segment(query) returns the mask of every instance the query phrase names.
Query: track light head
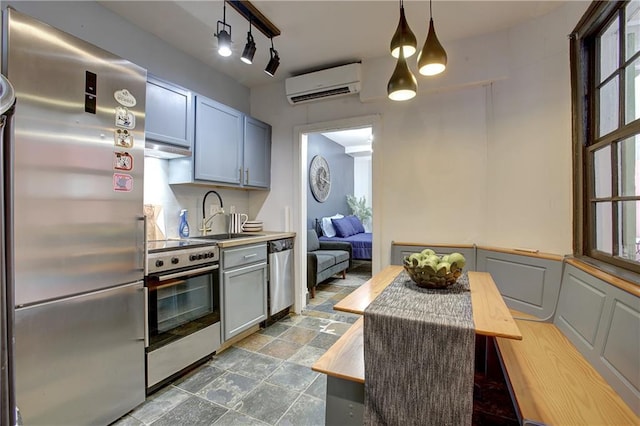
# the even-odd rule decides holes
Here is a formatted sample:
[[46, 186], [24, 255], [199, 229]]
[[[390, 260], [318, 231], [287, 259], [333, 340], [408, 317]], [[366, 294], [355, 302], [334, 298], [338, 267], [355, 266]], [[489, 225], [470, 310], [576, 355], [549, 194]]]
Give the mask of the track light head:
[[270, 60], [267, 65], [264, 72], [271, 76], [273, 76], [275, 73], [280, 63], [280, 59], [277, 51], [272, 47], [270, 49]]
[[256, 45], [252, 36], [251, 32], [249, 32], [247, 38], [247, 42], [243, 51], [241, 59], [244, 63], [252, 64], [253, 60], [256, 50]]

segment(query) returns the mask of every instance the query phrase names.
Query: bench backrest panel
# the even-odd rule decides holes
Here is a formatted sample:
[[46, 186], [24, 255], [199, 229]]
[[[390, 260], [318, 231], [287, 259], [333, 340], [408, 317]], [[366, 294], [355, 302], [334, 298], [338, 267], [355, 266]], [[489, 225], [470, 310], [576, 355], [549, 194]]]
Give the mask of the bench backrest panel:
[[559, 300], [554, 323], [635, 412], [640, 416], [640, 302], [639, 298], [569, 264], [565, 263]]

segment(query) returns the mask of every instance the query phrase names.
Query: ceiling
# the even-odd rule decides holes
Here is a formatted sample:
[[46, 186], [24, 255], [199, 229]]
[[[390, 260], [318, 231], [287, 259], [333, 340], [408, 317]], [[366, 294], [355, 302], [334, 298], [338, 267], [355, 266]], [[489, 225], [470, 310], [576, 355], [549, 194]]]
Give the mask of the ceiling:
[[[269, 59], [269, 40], [256, 29], [252, 31], [257, 47], [254, 63], [250, 66], [240, 61], [248, 30], [248, 22], [227, 4], [226, 21], [232, 28], [233, 55], [224, 59], [216, 52], [217, 40], [212, 36], [216, 31], [216, 23], [223, 18], [223, 0], [207, 1], [99, 1], [103, 6], [215, 69], [230, 76], [240, 83], [251, 88], [307, 72], [342, 64], [389, 55], [389, 43], [399, 20], [399, 1], [348, 1], [321, 1], [309, 0], [287, 1], [256, 0], [252, 2], [282, 33], [274, 39], [275, 49], [279, 52], [281, 63], [274, 77], [270, 77], [263, 71]], [[441, 0], [433, 2], [433, 17], [438, 36], [445, 49], [448, 42], [506, 29], [522, 22], [547, 13], [561, 5], [563, 1], [467, 1]], [[429, 11], [429, 2], [408, 0], [404, 2], [407, 19], [421, 46], [426, 36]]]

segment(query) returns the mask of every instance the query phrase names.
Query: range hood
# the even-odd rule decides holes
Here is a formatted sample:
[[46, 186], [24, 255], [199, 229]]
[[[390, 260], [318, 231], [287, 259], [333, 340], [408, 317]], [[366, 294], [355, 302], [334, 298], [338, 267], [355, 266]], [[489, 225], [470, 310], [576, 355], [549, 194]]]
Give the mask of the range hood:
[[147, 140], [145, 143], [145, 157], [151, 157], [165, 159], [171, 159], [184, 157], [188, 157], [192, 156], [191, 150], [187, 148], [174, 145]]

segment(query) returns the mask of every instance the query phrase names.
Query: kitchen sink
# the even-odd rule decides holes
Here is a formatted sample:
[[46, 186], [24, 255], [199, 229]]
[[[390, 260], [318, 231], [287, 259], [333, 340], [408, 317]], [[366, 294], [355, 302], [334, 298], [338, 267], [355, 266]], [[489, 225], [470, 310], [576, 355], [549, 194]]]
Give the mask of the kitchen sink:
[[257, 237], [264, 236], [267, 234], [253, 233], [224, 233], [222, 234], [214, 234], [202, 236], [194, 236], [189, 238], [193, 239], [220, 240], [226, 240], [240, 238]]

